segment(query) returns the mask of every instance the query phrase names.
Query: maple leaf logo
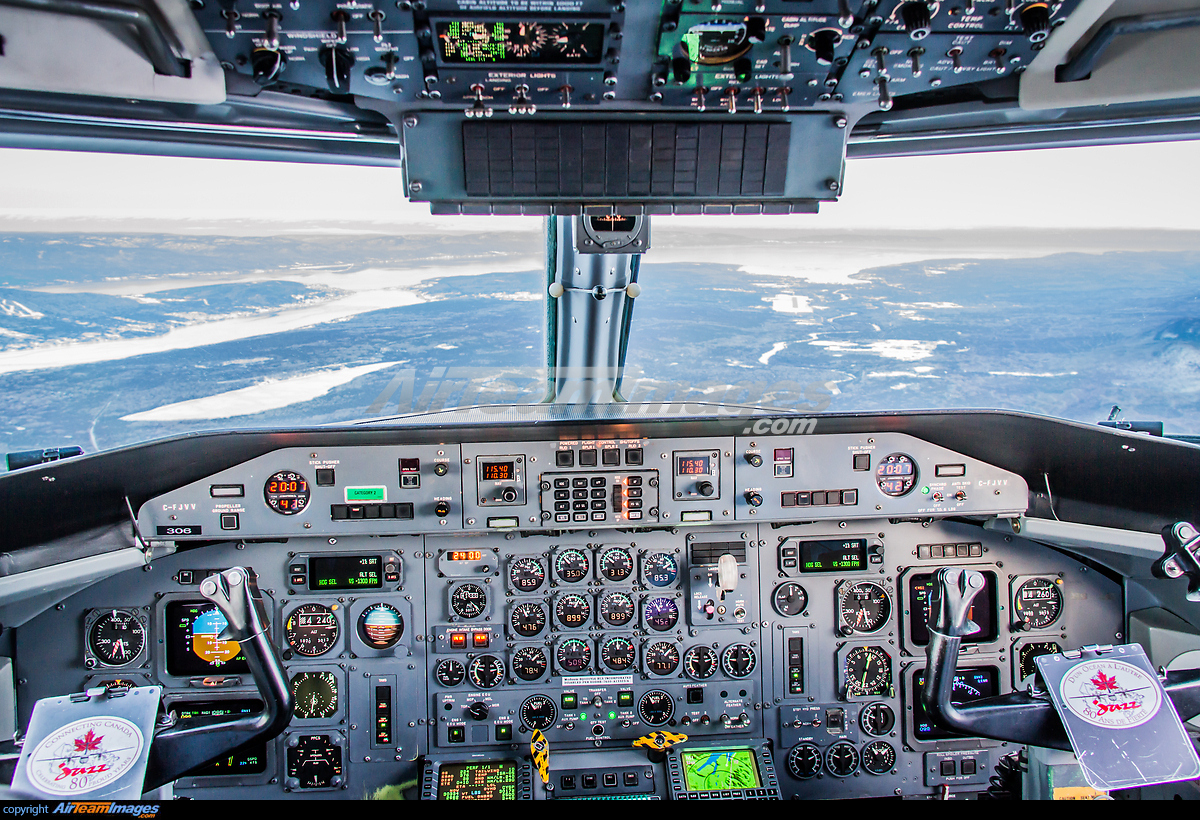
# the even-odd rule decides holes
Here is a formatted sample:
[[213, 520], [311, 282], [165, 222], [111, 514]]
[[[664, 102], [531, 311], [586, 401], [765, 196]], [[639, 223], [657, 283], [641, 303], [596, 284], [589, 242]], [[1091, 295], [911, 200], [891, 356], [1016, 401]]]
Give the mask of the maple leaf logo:
[[1118, 685], [1115, 676], [1111, 677], [1107, 676], [1103, 671], [1099, 671], [1097, 676], [1090, 681], [1096, 688], [1100, 692], [1111, 692], [1118, 689]]
[[98, 751], [103, 737], [95, 735], [94, 731], [89, 729], [85, 736], [74, 740], [74, 751], [79, 752], [87, 752]]

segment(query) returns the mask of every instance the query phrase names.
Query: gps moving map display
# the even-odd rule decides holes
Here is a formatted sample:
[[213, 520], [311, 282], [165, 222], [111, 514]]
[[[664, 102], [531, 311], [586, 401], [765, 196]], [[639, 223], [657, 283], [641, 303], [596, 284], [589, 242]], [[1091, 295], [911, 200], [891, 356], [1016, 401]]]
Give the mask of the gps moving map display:
[[444, 764], [440, 767], [438, 775], [438, 800], [516, 800], [517, 772], [516, 762], [509, 760], [494, 761], [496, 762]]
[[[976, 596], [967, 617], [978, 626], [979, 630], [973, 634], [962, 638], [963, 644], [991, 642], [998, 636], [995, 614], [996, 610], [996, 575], [991, 572], [983, 572], [986, 588]], [[919, 574], [909, 577], [910, 624], [912, 640], [915, 645], [923, 646], [929, 643], [928, 619], [932, 586], [932, 574]]]
[[[961, 670], [955, 674], [953, 681], [953, 692], [951, 703], [958, 705], [969, 703], [997, 694], [998, 672], [997, 667], [989, 667]], [[919, 697], [919, 693], [924, 684], [925, 674], [923, 670], [916, 673], [913, 678], [912, 692], [916, 695], [912, 700], [914, 733], [917, 739], [923, 741], [961, 737], [954, 733], [934, 726]]]
[[241, 674], [250, 672], [245, 656], [237, 641], [222, 640], [219, 635], [229, 624], [214, 604], [182, 601], [173, 601], [167, 605], [165, 615], [166, 637], [166, 669], [168, 674], [177, 676], [208, 675], [215, 673]]
[[680, 761], [687, 791], [710, 791], [759, 788], [762, 784], [754, 751], [748, 748], [733, 748], [680, 752]]

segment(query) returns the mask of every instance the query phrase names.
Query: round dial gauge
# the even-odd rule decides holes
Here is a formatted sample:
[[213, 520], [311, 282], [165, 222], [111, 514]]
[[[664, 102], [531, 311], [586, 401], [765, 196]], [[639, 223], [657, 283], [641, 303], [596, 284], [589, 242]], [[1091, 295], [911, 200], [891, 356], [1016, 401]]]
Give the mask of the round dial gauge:
[[558, 598], [555, 605], [555, 618], [563, 626], [569, 628], [577, 628], [587, 626], [591, 616], [591, 603], [588, 597], [580, 594], [571, 593]]
[[844, 660], [843, 675], [846, 695], [852, 697], [891, 695], [891, 657], [879, 646], [860, 646], [850, 649]]
[[548, 665], [548, 660], [544, 650], [539, 647], [527, 647], [519, 648], [512, 656], [512, 667], [514, 675], [522, 680], [533, 681], [540, 679], [546, 672]]
[[882, 740], [877, 740], [870, 743], [863, 749], [861, 758], [862, 768], [869, 773], [875, 775], [884, 775], [892, 770], [896, 762], [896, 751], [890, 744]]
[[358, 617], [358, 630], [360, 639], [370, 648], [382, 650], [390, 648], [396, 644], [403, 635], [404, 625], [403, 618], [398, 609], [387, 603], [378, 603], [368, 606]]
[[789, 774], [795, 779], [804, 780], [815, 777], [821, 771], [822, 761], [822, 754], [818, 747], [810, 743], [800, 743], [790, 750], [787, 757], [786, 763]]
[[755, 669], [757, 660], [755, 652], [746, 644], [735, 644], [725, 649], [721, 656], [721, 669], [728, 677], [743, 678], [751, 674]]
[[1016, 592], [1014, 604], [1015, 617], [1026, 624], [1028, 629], [1044, 629], [1053, 624], [1060, 617], [1063, 602], [1061, 590], [1050, 578], [1033, 578], [1022, 583]]
[[557, 708], [552, 698], [542, 694], [538, 694], [525, 699], [520, 708], [519, 715], [522, 722], [531, 730], [544, 730], [554, 725], [557, 718]]
[[599, 566], [601, 574], [609, 581], [620, 582], [629, 578], [633, 571], [633, 560], [628, 549], [617, 547], [606, 549], [599, 557]]
[[599, 611], [602, 618], [609, 625], [618, 627], [623, 626], [631, 621], [635, 613], [635, 605], [631, 596], [623, 592], [608, 592], [601, 597], [599, 603]]
[[614, 636], [603, 641], [600, 650], [600, 657], [604, 666], [611, 671], [625, 671], [632, 666], [636, 658], [636, 651], [633, 642], [626, 637]]
[[472, 583], [464, 583], [455, 588], [451, 596], [451, 608], [458, 617], [466, 619], [478, 618], [487, 608], [487, 595], [482, 586]]
[[546, 614], [542, 605], [536, 602], [526, 601], [515, 606], [510, 615], [510, 625], [514, 632], [524, 637], [531, 637], [540, 633], [546, 625]]
[[468, 677], [473, 686], [483, 689], [493, 688], [501, 683], [505, 674], [505, 666], [503, 660], [493, 655], [485, 654], [472, 659], [468, 667]]
[[571, 548], [559, 552], [555, 558], [554, 565], [555, 573], [563, 582], [577, 582], [587, 577], [590, 569], [590, 563], [588, 555], [580, 549]]
[[683, 659], [684, 672], [693, 679], [702, 680], [711, 677], [716, 671], [718, 667], [718, 655], [711, 647], [704, 645], [699, 645], [689, 648], [685, 653]]
[[338, 619], [330, 607], [315, 603], [308, 603], [297, 607], [289, 614], [285, 622], [285, 637], [288, 644], [296, 653], [308, 657], [314, 657], [323, 654], [333, 648], [340, 634]]
[[645, 604], [644, 613], [646, 624], [652, 629], [658, 631], [667, 631], [673, 628], [678, 620], [679, 612], [678, 607], [673, 599], [660, 597], [651, 599]]
[[667, 553], [658, 553], [648, 556], [645, 560], [643, 566], [643, 574], [645, 582], [656, 587], [665, 587], [674, 583], [678, 575], [678, 565], [674, 556]]
[[891, 602], [887, 592], [879, 584], [864, 581], [845, 586], [839, 595], [840, 611], [842, 624], [852, 632], [864, 634], [874, 632], [884, 627], [890, 616]]
[[584, 640], [576, 638], [571, 638], [561, 642], [558, 646], [555, 655], [558, 668], [562, 671], [575, 674], [585, 670], [591, 665], [592, 655], [592, 648], [590, 643]]
[[794, 582], [785, 582], [776, 587], [772, 597], [773, 608], [783, 617], [793, 617], [799, 615], [807, 608], [808, 602], [807, 592], [802, 586]]
[[509, 567], [509, 578], [511, 586], [519, 592], [533, 592], [540, 588], [545, 580], [545, 570], [541, 562], [531, 557], [522, 557], [514, 561]]
[[895, 727], [895, 714], [888, 704], [875, 702], [865, 705], [860, 713], [860, 725], [865, 734], [876, 737], [888, 734]]
[[1062, 647], [1055, 641], [1028, 643], [1021, 646], [1017, 653], [1018, 659], [1019, 677], [1022, 681], [1037, 672], [1035, 658], [1044, 655], [1062, 653]]
[[127, 610], [112, 610], [100, 616], [93, 624], [88, 634], [88, 646], [94, 656], [105, 666], [121, 666], [131, 663], [139, 657], [145, 645], [145, 629], [135, 613]]
[[439, 661], [436, 666], [434, 674], [437, 681], [441, 686], [450, 687], [456, 686], [462, 683], [466, 676], [466, 667], [456, 659], [447, 658]]
[[694, 55], [693, 60], [702, 65], [719, 65], [731, 62], [744, 54], [751, 48], [746, 23], [736, 20], [713, 20], [691, 26], [685, 36], [693, 43]]
[[291, 687], [294, 703], [295, 716], [302, 719], [325, 719], [334, 716], [338, 710], [338, 691], [337, 678], [333, 672], [326, 671], [300, 672], [291, 678]]
[[665, 724], [674, 716], [674, 703], [671, 695], [661, 690], [650, 690], [642, 695], [638, 707], [638, 713], [643, 722], [654, 727]]
[[674, 673], [680, 664], [680, 655], [678, 647], [673, 643], [665, 641], [660, 641], [649, 645], [645, 651], [645, 665], [648, 672], [661, 676]]
[[288, 471], [280, 471], [269, 477], [264, 486], [264, 495], [267, 505], [276, 512], [283, 515], [294, 515], [303, 511], [308, 505], [310, 498], [310, 488], [305, 478], [299, 473]]
[[901, 497], [912, 491], [917, 481], [917, 470], [915, 462], [910, 456], [900, 453], [894, 453], [883, 458], [878, 464], [875, 471], [877, 485], [881, 492], [892, 497]]
[[859, 753], [853, 745], [845, 741], [841, 741], [831, 746], [826, 752], [825, 759], [826, 765], [831, 774], [838, 777], [849, 777], [859, 766]]

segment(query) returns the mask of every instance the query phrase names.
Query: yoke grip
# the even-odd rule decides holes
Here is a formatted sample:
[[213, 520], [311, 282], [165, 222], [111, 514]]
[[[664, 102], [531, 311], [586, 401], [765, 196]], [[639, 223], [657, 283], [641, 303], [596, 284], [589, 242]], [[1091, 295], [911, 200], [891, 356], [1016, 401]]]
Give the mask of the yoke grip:
[[975, 570], [946, 567], [936, 571], [933, 576], [928, 621], [929, 632], [949, 637], [965, 637], [979, 631], [979, 626], [970, 620], [969, 615], [973, 601], [986, 584], [982, 574]]

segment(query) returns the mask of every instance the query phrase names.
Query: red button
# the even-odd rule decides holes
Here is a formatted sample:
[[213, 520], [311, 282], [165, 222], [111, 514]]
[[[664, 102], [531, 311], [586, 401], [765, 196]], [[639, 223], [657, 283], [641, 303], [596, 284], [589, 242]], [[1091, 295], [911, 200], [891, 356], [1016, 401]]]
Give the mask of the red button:
[[487, 648], [490, 642], [490, 637], [488, 633], [477, 633], [473, 633], [473, 643], [475, 647]]
[[451, 633], [450, 638], [450, 643], [453, 648], [466, 648], [466, 633]]

